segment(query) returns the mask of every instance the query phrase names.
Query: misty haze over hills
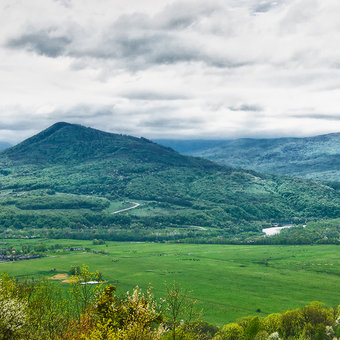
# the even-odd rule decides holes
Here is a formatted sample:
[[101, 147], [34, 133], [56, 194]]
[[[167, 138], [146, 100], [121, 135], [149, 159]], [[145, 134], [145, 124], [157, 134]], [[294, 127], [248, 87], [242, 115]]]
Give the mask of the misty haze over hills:
[[297, 138], [277, 138], [259, 139], [245, 138], [229, 140], [155, 140], [160, 144], [168, 146], [183, 154], [202, 157], [238, 168], [248, 169], [267, 173], [278, 174], [329, 181], [340, 181], [340, 133], [335, 133], [331, 134], [323, 135], [313, 137]]
[[10, 144], [6, 142], [1, 142], [0, 140], [0, 150], [3, 150], [8, 148], [11, 147], [11, 144]]

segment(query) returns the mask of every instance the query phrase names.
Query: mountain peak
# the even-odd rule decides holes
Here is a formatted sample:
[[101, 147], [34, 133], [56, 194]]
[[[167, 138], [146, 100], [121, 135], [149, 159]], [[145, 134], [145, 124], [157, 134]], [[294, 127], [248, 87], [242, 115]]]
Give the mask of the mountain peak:
[[39, 133], [36, 135], [42, 135], [54, 133], [54, 132], [59, 130], [65, 127], [70, 126], [71, 126], [75, 125], [67, 122], [57, 122], [52, 125]]
[[72, 124], [64, 122], [58, 122], [32, 137], [13, 147], [6, 150], [2, 153], [9, 161], [19, 165], [29, 164], [42, 166], [59, 165], [77, 165], [84, 162], [93, 162], [93, 161], [114, 159], [116, 161], [136, 163], [145, 162], [155, 162], [164, 166], [176, 164], [181, 164], [181, 166], [191, 166], [195, 164], [200, 167], [221, 167], [209, 161], [205, 160], [199, 160], [181, 155], [169, 148], [157, 144], [147, 139], [111, 133], [102, 131], [76, 124]]
[[66, 122], [57, 122], [39, 133], [27, 139], [15, 146], [4, 151], [3, 154], [7, 156], [10, 160], [21, 163], [40, 164], [44, 164], [73, 163], [101, 156], [105, 153], [113, 152], [117, 143], [117, 139], [121, 139], [122, 136], [105, 132], [90, 128], [77, 124], [73, 124]]
[[65, 122], [58, 122], [49, 127], [52, 128], [57, 129], [67, 126], [76, 125], [71, 123]]

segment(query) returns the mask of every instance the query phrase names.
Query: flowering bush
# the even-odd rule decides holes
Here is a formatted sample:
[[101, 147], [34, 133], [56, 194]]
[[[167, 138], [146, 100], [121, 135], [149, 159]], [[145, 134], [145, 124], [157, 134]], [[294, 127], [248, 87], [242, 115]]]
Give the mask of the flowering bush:
[[150, 289], [144, 294], [137, 286], [133, 291], [131, 295], [128, 291], [125, 297], [121, 299], [114, 297], [115, 287], [110, 285], [104, 288], [103, 294], [99, 297], [94, 309], [94, 317], [98, 319], [94, 329], [88, 334], [82, 336], [85, 339], [97, 340], [102, 339], [112, 340], [125, 339], [148, 340], [156, 340], [160, 339], [165, 330], [161, 324], [162, 318], [161, 314], [158, 310], [158, 306], [151, 293]]
[[277, 332], [275, 332], [269, 335], [269, 340], [281, 340], [279, 336], [279, 333]]
[[18, 295], [19, 295], [14, 280], [8, 278], [7, 276], [3, 275], [0, 281], [0, 339], [13, 339], [18, 338], [20, 334], [28, 319], [27, 314], [27, 303], [21, 300]]

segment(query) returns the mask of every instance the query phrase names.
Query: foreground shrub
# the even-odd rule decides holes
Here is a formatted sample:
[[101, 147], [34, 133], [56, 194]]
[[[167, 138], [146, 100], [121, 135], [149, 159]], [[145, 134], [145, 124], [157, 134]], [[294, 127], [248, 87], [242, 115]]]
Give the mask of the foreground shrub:
[[67, 300], [62, 299], [59, 291], [56, 286], [46, 280], [31, 282], [23, 282], [19, 283], [3, 274], [0, 279], [0, 339], [4, 339], [8, 340], [13, 339], [54, 339], [63, 334], [71, 319], [71, 314], [67, 304]]
[[214, 339], [215, 340], [240, 340], [244, 339], [244, 332], [242, 327], [236, 323], [232, 323], [224, 326], [218, 333]]
[[7, 275], [2, 275], [0, 282], [0, 339], [13, 339], [20, 338], [24, 333], [26, 325], [28, 321], [28, 309], [27, 302], [20, 296], [20, 292], [17, 288], [14, 280], [9, 278]]
[[340, 308], [330, 308], [319, 302], [314, 302], [304, 307], [279, 313], [271, 314], [263, 318], [257, 317], [246, 317], [225, 325], [220, 329], [199, 319], [193, 308], [194, 303], [176, 284], [169, 289], [167, 298], [160, 303], [156, 301], [149, 288], [145, 293], [137, 287], [130, 293], [120, 296], [116, 295], [116, 288], [110, 284], [105, 287], [82, 284], [87, 283], [95, 277], [96, 273], [90, 273], [86, 266], [82, 266], [71, 279], [72, 285], [68, 293], [59, 289], [57, 285], [49, 280], [19, 282], [5, 274], [0, 276], [0, 340], [131, 340], [296, 340], [329, 340], [340, 339]]
[[167, 331], [162, 338], [162, 340], [171, 340], [175, 339], [184, 340], [209, 340], [213, 339], [216, 334], [219, 330], [219, 328], [206, 322], [202, 321], [196, 321], [194, 322], [186, 322], [177, 328], [175, 332], [172, 330], [167, 330]]
[[109, 340], [124, 339], [149, 340], [156, 340], [160, 339], [165, 330], [161, 323], [162, 319], [162, 315], [156, 302], [149, 289], [144, 295], [137, 286], [133, 291], [131, 295], [128, 291], [125, 297], [119, 298], [113, 295], [116, 288], [110, 285], [104, 288], [104, 292], [100, 296], [94, 306], [93, 313], [95, 324], [95, 328], [86, 334], [81, 335], [83, 339], [93, 340], [105, 339]]
[[262, 324], [265, 330], [270, 334], [275, 334], [280, 328], [281, 330], [282, 319], [282, 315], [278, 313], [274, 313], [269, 315], [262, 320]]

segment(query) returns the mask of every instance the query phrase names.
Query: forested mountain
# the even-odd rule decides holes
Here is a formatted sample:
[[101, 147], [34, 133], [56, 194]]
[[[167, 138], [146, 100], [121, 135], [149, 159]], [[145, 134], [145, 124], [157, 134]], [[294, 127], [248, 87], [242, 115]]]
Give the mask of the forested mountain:
[[[146, 228], [180, 228], [192, 226], [220, 228], [233, 235], [248, 231], [260, 232], [262, 224], [274, 221], [286, 221], [337, 217], [340, 207], [340, 194], [337, 188], [312, 181], [263, 174], [252, 171], [235, 169], [203, 159], [185, 156], [146, 139], [108, 133], [85, 127], [66, 123], [58, 123], [17, 145], [0, 153], [0, 199], [2, 219], [4, 228], [71, 228], [71, 232], [80, 232], [88, 227], [95, 228]], [[141, 202], [141, 208], [132, 210], [124, 214], [112, 215], [110, 208], [119, 201], [133, 201]]]
[[112, 160], [117, 164], [126, 163], [154, 163], [159, 166], [163, 165], [167, 166], [178, 165], [189, 167], [199, 167], [208, 168], [212, 167], [217, 169], [222, 167], [209, 161], [204, 161], [191, 157], [185, 157], [170, 149], [157, 144], [144, 138], [138, 138], [130, 136], [109, 133], [86, 127], [79, 125], [61, 122], [55, 124], [36, 135], [11, 148], [4, 151], [0, 156], [2, 160], [7, 159], [13, 165], [35, 165], [41, 168], [57, 165], [72, 166], [80, 163], [97, 162]]
[[266, 173], [279, 174], [330, 181], [340, 181], [340, 133], [334, 133], [314, 137], [298, 138], [251, 139], [247, 138], [231, 140], [158, 140], [157, 142], [163, 145], [169, 146], [180, 153], [190, 155], [202, 157], [221, 163], [230, 165], [234, 167], [248, 169]]

